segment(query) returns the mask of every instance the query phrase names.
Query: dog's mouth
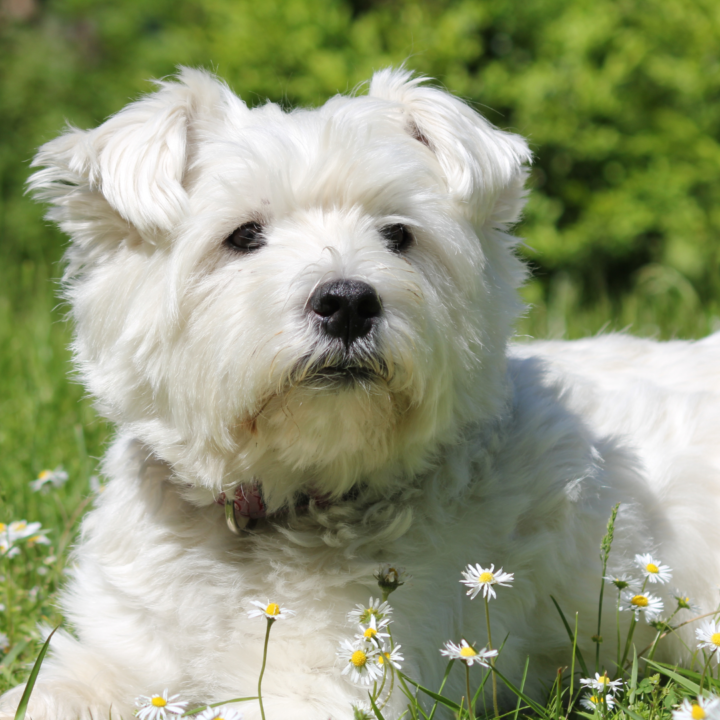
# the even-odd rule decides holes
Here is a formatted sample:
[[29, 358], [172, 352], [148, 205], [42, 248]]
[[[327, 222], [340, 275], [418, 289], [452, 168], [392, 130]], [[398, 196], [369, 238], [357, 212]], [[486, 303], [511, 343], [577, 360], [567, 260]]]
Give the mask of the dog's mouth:
[[314, 358], [306, 357], [297, 363], [291, 375], [291, 384], [321, 389], [349, 388], [357, 385], [366, 386], [388, 381], [390, 375], [387, 365], [383, 360], [375, 358], [349, 359], [338, 361], [334, 358]]
[[376, 382], [382, 378], [376, 372], [369, 368], [356, 365], [334, 365], [320, 368], [306, 379], [306, 383], [315, 384], [315, 383], [322, 384], [328, 382], [335, 385], [347, 386], [357, 384]]

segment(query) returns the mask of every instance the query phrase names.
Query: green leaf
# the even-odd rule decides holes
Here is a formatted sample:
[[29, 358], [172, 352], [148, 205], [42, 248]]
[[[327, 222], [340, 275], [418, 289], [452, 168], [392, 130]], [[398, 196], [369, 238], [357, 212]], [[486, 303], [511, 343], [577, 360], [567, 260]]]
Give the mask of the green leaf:
[[619, 702], [617, 702], [617, 706], [621, 708], [626, 714], [634, 720], [647, 720], [644, 718], [628, 708]]
[[28, 704], [38, 676], [41, 667], [53, 636], [60, 626], [59, 624], [50, 634], [44, 644], [34, 664], [19, 704], [16, 711], [14, 720], [24, 720]]
[[647, 664], [654, 667], [656, 669], [661, 673], [674, 680], [680, 685], [696, 695], [699, 694], [699, 685], [689, 680], [673, 670], [669, 669], [669, 667], [655, 661], [647, 660]]

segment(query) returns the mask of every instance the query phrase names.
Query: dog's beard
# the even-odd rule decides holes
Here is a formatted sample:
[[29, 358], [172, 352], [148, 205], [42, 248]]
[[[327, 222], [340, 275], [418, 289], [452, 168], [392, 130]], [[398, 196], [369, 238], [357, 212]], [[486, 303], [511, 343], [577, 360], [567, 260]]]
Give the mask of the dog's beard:
[[369, 342], [357, 348], [347, 349], [341, 346], [327, 346], [318, 351], [306, 354], [292, 368], [285, 383], [288, 388], [305, 387], [319, 390], [362, 389], [368, 390], [377, 385], [388, 385], [392, 377], [391, 366], [376, 350]]

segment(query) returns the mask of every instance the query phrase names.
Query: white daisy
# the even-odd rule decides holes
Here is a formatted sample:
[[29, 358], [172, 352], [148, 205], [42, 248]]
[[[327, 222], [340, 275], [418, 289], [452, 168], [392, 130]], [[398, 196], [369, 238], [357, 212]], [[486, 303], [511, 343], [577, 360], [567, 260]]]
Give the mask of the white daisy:
[[50, 531], [43, 529], [41, 531], [35, 534], [30, 536], [26, 538], [26, 543], [28, 547], [32, 547], [36, 545], [51, 545], [50, 540], [46, 537], [46, 533]]
[[24, 520], [11, 522], [7, 529], [7, 533], [11, 543], [17, 540], [22, 540], [41, 532], [48, 532], [42, 530], [41, 522], [35, 522], [29, 523]]
[[683, 700], [682, 704], [675, 710], [673, 710], [673, 720], [717, 720], [720, 716], [720, 699], [714, 695], [709, 698], [699, 696], [695, 702], [691, 701], [687, 698]]
[[357, 640], [374, 643], [379, 646], [383, 645], [385, 639], [389, 639], [389, 634], [384, 631], [390, 620], [385, 619], [378, 622], [374, 614], [367, 625], [358, 625], [359, 633], [354, 636]]
[[482, 591], [484, 597], [495, 598], [496, 594], [492, 586], [497, 584], [498, 585], [509, 587], [514, 579], [514, 574], [503, 572], [502, 568], [496, 572], [492, 563], [489, 569], [483, 568], [478, 564], [476, 566], [468, 565], [466, 569], [462, 572], [464, 579], [459, 581], [470, 588], [466, 593], [473, 599]]
[[178, 702], [179, 695], [175, 695], [168, 697], [168, 689], [165, 689], [162, 693], [150, 696], [140, 696], [135, 702], [137, 709], [136, 714], [139, 720], [166, 720], [171, 717], [182, 715], [187, 705], [187, 702]]
[[580, 684], [588, 687], [589, 690], [597, 691], [601, 694], [615, 694], [622, 689], [623, 681], [619, 680], [611, 681], [606, 672], [602, 675], [595, 673], [595, 678], [586, 678], [580, 680]]
[[8, 530], [8, 526], [4, 523], [0, 523], [0, 556], [6, 556], [9, 558], [16, 556], [20, 551], [18, 547], [14, 545], [13, 539], [11, 540]]
[[357, 701], [352, 704], [353, 712], [353, 720], [374, 720], [375, 718], [374, 713], [373, 713], [369, 704], [361, 701]]
[[642, 613], [645, 617], [647, 623], [658, 619], [664, 608], [662, 600], [658, 596], [651, 595], [647, 592], [636, 594], [631, 590], [627, 590], [622, 593], [621, 598], [620, 610], [634, 612], [637, 621]]
[[399, 651], [402, 645], [396, 645], [390, 652], [382, 651], [377, 655], [377, 662], [382, 668], [387, 662], [396, 669], [401, 670], [401, 662], [404, 662], [404, 656]]
[[350, 611], [347, 616], [348, 621], [357, 624], [367, 625], [373, 615], [378, 621], [385, 620], [390, 623], [392, 615], [392, 609], [388, 602], [381, 602], [380, 599], [374, 599], [370, 597], [367, 606], [357, 604], [355, 609]]
[[30, 482], [31, 489], [35, 492], [41, 491], [44, 493], [48, 490], [48, 486], [55, 488], [61, 487], [68, 479], [68, 474], [61, 465], [52, 470], [44, 470], [40, 472], [37, 479]]
[[376, 658], [379, 653], [378, 649], [365, 643], [352, 642], [346, 639], [342, 641], [340, 648], [337, 653], [338, 657], [343, 661], [345, 666], [342, 671], [343, 675], [349, 674], [351, 681], [359, 684], [370, 685], [375, 681], [381, 678], [383, 673], [382, 667], [376, 662]]
[[242, 720], [243, 714], [234, 707], [227, 705], [217, 707], [209, 707], [197, 716], [197, 720]]
[[490, 658], [497, 656], [497, 650], [490, 650], [484, 649], [477, 651], [463, 639], [459, 646], [449, 641], [446, 642], [444, 648], [440, 650], [441, 654], [452, 659], [457, 659], [461, 660], [470, 666], [475, 663], [488, 668]]
[[603, 579], [613, 584], [619, 590], [623, 590], [627, 588], [635, 589], [635, 588], [639, 589], [641, 584], [637, 579], [633, 578], [626, 573], [618, 575], [605, 576]]
[[253, 618], [263, 616], [270, 620], [276, 620], [283, 619], [296, 614], [295, 612], [286, 608], [282, 608], [278, 603], [271, 603], [269, 600], [265, 603], [257, 601], [251, 601], [251, 604], [255, 606], [257, 609], [248, 611], [248, 617]]
[[[4, 633], [0, 632], [0, 651], [4, 651], [3, 652], [7, 650], [9, 646], [9, 640], [8, 636]], [[4, 611], [4, 607], [3, 605], [3, 609]]]
[[605, 707], [609, 710], [613, 708], [615, 701], [611, 695], [602, 696], [599, 692], [584, 696], [581, 700], [581, 704], [587, 709], [593, 711], [600, 708]]
[[696, 629], [696, 637], [698, 641], [698, 647], [705, 650], [710, 650], [711, 657], [714, 653], [716, 662], [720, 661], [720, 623], [711, 620], [707, 620], [702, 623], [700, 627]]
[[700, 607], [694, 603], [692, 601], [690, 597], [683, 593], [679, 589], [675, 589], [673, 596], [676, 600], [680, 609], [685, 609], [689, 610], [694, 613], [698, 613], [700, 611]]
[[663, 584], [668, 582], [672, 576], [672, 571], [669, 566], [661, 564], [659, 560], [654, 559], [651, 554], [637, 554], [635, 557], [635, 564], [639, 567], [646, 578], [652, 583], [658, 582]]
[[98, 494], [102, 493], [105, 489], [105, 485], [101, 483], [99, 478], [96, 474], [89, 477], [89, 486], [92, 493]]

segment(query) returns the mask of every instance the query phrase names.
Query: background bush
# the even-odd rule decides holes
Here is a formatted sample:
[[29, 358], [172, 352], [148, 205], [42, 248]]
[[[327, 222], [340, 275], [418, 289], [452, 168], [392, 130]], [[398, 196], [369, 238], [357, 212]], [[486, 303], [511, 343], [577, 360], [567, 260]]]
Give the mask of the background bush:
[[131, 0], [110, 4], [86, 0], [4, 0], [0, 40], [2, 254], [14, 267], [27, 258], [39, 263], [58, 257], [64, 240], [40, 221], [41, 210], [22, 195], [29, 160], [38, 144], [56, 135], [66, 119], [81, 127], [93, 126], [151, 87], [147, 78], [167, 76], [181, 63], [212, 68], [251, 104], [270, 99], [287, 104], [316, 104], [367, 79], [374, 69], [404, 62], [477, 105], [495, 124], [529, 136], [537, 158], [532, 177], [533, 191], [522, 230], [539, 281], [529, 291], [534, 302], [549, 302], [558, 294], [583, 309], [604, 302], [606, 319], [623, 317], [623, 304], [631, 295], [660, 309], [663, 327], [648, 328], [662, 333], [699, 334], [707, 330], [696, 316], [701, 306], [716, 313], [719, 295], [720, 163], [720, 5], [716, 0], [425, 0]]

